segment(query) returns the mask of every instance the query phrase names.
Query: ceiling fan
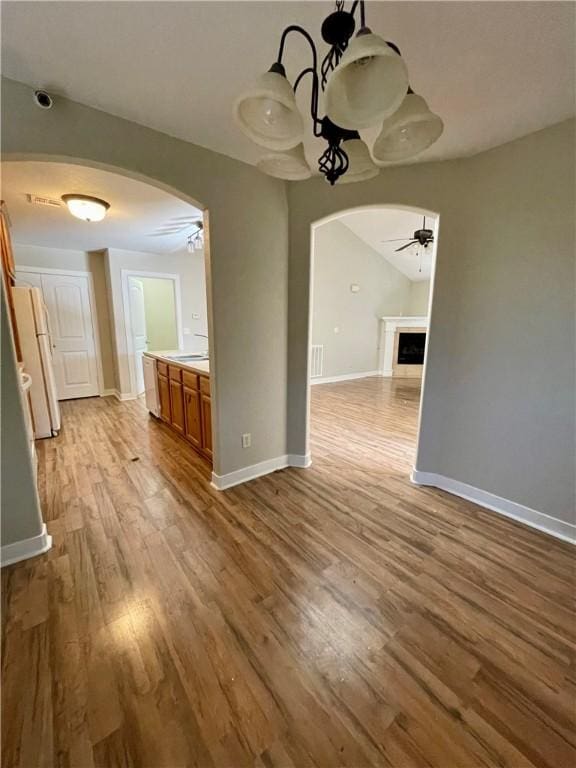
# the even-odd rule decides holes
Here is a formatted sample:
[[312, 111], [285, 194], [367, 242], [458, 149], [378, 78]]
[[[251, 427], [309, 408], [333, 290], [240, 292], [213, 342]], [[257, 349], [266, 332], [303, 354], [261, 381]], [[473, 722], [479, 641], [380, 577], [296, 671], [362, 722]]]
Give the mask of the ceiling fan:
[[423, 220], [423, 227], [415, 231], [412, 239], [408, 238], [399, 238], [380, 241], [384, 243], [388, 242], [409, 241], [400, 247], [395, 249], [395, 252], [398, 252], [417, 244], [427, 248], [429, 244], [434, 242], [433, 230], [426, 228], [426, 218], [424, 215]]

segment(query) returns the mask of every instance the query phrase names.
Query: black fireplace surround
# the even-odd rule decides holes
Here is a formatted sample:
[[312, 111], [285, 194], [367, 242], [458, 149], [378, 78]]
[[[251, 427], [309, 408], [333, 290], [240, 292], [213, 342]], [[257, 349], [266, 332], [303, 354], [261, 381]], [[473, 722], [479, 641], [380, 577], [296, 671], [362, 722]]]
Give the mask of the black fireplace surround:
[[399, 335], [398, 347], [397, 364], [408, 365], [423, 365], [426, 339], [426, 332], [400, 332]]

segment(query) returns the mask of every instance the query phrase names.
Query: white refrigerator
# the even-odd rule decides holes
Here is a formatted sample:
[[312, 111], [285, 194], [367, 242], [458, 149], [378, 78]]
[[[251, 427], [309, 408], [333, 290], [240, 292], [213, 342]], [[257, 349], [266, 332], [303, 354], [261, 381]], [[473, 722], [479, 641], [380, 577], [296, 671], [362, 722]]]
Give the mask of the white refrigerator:
[[57, 434], [61, 426], [59, 405], [53, 368], [52, 349], [48, 317], [41, 290], [34, 287], [17, 287], [12, 288], [15, 314], [25, 371], [31, 378], [30, 397], [35, 438], [47, 438]]

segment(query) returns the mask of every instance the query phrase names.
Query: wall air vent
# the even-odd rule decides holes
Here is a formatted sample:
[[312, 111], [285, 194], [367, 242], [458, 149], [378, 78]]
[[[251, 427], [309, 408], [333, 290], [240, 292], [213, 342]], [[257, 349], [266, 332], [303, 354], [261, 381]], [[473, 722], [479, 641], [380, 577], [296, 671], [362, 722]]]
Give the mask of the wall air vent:
[[324, 350], [323, 345], [311, 345], [310, 372], [310, 377], [313, 378], [322, 377], [323, 373], [323, 354]]
[[37, 205], [52, 207], [61, 207], [61, 201], [45, 197], [35, 195], [31, 194], [27, 194], [26, 196], [29, 203]]

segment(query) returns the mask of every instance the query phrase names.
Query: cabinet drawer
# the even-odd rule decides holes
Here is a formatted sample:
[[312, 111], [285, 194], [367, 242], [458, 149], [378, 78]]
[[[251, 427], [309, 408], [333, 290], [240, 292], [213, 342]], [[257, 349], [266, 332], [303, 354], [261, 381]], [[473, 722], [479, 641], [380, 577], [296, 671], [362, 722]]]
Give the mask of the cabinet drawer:
[[156, 361], [158, 375], [159, 374], [166, 376], [168, 376], [168, 365], [165, 363], [159, 360]]
[[182, 374], [183, 380], [183, 384], [187, 387], [194, 390], [199, 390], [199, 384], [198, 380], [199, 378], [198, 374], [193, 373], [189, 371], [183, 370]]
[[181, 381], [182, 375], [182, 370], [179, 366], [168, 365], [168, 374], [170, 379], [176, 381]]
[[200, 379], [200, 389], [201, 393], [205, 395], [210, 396], [210, 379], [207, 377], [201, 376]]

